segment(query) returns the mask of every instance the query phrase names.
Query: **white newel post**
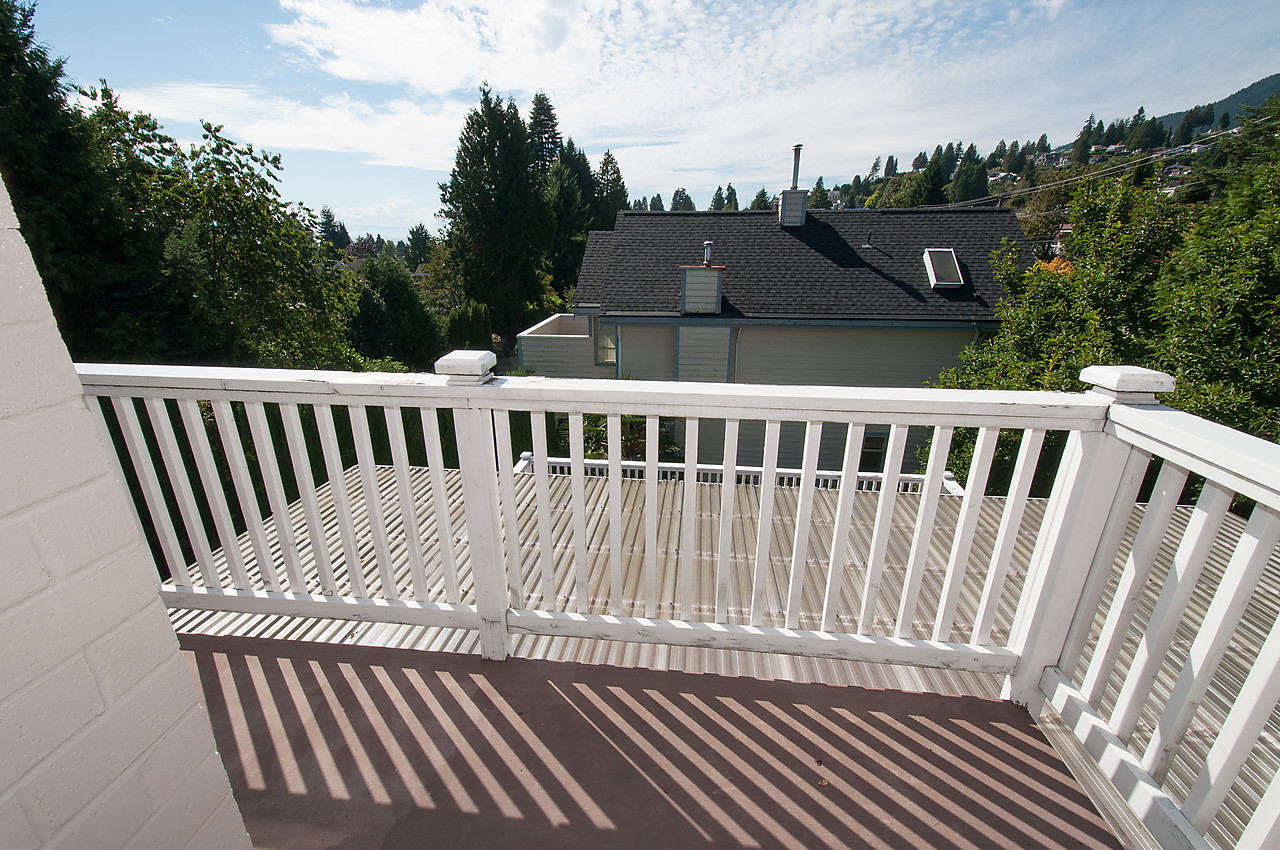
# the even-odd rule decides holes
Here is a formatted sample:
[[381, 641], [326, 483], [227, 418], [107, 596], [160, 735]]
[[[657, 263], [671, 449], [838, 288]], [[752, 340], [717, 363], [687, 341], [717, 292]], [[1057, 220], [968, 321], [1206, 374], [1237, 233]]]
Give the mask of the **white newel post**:
[[[1013, 623], [1009, 646], [1019, 657], [1016, 670], [1005, 684], [1003, 697], [1026, 707], [1034, 715], [1038, 714], [1045, 698], [1038, 684], [1046, 668], [1058, 665], [1071, 624], [1077, 616], [1093, 617], [1094, 611], [1078, 612], [1079, 601], [1120, 486], [1131, 447], [1105, 432], [1073, 432], [1069, 438], [1028, 571], [1027, 586]], [[1158, 403], [1155, 393], [1172, 391], [1175, 379], [1166, 374], [1138, 367], [1118, 366], [1091, 366], [1082, 371], [1080, 380], [1093, 384], [1090, 393], [1106, 397], [1111, 404], [1149, 405]]]
[[[506, 660], [509, 648], [509, 634], [507, 628], [508, 599], [506, 569], [502, 546], [498, 502], [497, 458], [495, 452], [492, 411], [481, 402], [482, 392], [478, 392], [472, 406], [454, 408], [454, 419], [469, 544], [470, 561], [475, 586], [481, 654], [487, 660]], [[448, 376], [446, 383], [452, 386], [482, 387], [493, 378], [491, 370], [496, 364], [496, 356], [490, 351], [454, 351], [436, 361], [435, 374]]]

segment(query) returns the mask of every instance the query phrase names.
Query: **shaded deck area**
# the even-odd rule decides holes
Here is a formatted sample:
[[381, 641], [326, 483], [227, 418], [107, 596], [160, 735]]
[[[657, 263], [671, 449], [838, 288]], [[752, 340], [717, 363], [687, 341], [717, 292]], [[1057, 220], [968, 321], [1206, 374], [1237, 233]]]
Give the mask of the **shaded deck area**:
[[1085, 795], [1026, 712], [996, 700], [523, 659], [494, 663], [465, 654], [186, 634], [181, 642], [207, 706], [236, 797], [256, 847], [276, 848], [521, 847], [922, 847], [1119, 847]]

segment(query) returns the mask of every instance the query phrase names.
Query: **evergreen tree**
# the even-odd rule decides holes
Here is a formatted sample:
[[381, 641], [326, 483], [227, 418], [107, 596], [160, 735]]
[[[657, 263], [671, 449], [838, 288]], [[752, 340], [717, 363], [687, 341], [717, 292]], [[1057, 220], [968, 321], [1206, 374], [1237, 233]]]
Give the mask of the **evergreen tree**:
[[885, 159], [884, 166], [884, 174], [886, 178], [891, 178], [897, 175], [898, 171], [898, 163], [896, 157], [891, 155]]
[[679, 187], [672, 194], [670, 209], [673, 212], [691, 212], [696, 211], [696, 207], [687, 192], [683, 187]]
[[736, 190], [730, 182], [726, 188], [724, 208], [725, 211], [739, 211], [739, 203]]
[[408, 230], [408, 239], [405, 245], [404, 257], [407, 268], [412, 272], [417, 270], [420, 265], [428, 260], [432, 249], [433, 239], [423, 224], [419, 223]]
[[953, 203], [985, 197], [989, 194], [987, 171], [983, 162], [977, 158], [976, 149], [971, 145], [970, 150], [974, 152], [972, 159], [966, 154], [957, 169], [954, 177], [946, 191], [948, 199]]
[[594, 176], [595, 191], [594, 202], [594, 222], [591, 229], [600, 230], [613, 230], [617, 212], [627, 207], [628, 193], [616, 160], [610, 151], [606, 150], [602, 157], [599, 171]]
[[318, 237], [323, 244], [323, 249], [326, 257], [334, 261], [339, 255], [339, 250], [335, 243], [339, 239], [338, 224], [331, 209], [326, 205], [321, 208], [319, 216]]
[[631, 209], [637, 211], [644, 211], [648, 209], [648, 200], [647, 196], [642, 196], [641, 198], [633, 199], [631, 203]]
[[926, 167], [928, 162], [928, 156], [924, 151], [920, 151], [912, 161], [912, 171], [919, 171]]
[[830, 196], [824, 185], [822, 176], [819, 176], [807, 199], [807, 208], [814, 209], [831, 209], [833, 206]]
[[1072, 145], [1072, 161], [1078, 165], [1087, 165], [1090, 158], [1095, 118], [1094, 114], [1091, 114]]
[[754, 211], [771, 209], [771, 199], [769, 194], [766, 189], [762, 186], [753, 199], [748, 209]]
[[1219, 119], [1218, 125], [1220, 130], [1226, 130], [1230, 128], [1231, 124], [1231, 117], [1229, 112], [1223, 112]]
[[541, 298], [546, 288], [540, 269], [548, 234], [545, 200], [533, 168], [526, 127], [514, 103], [494, 97], [487, 85], [480, 86], [480, 105], [468, 114], [460, 139], [449, 182], [441, 185], [442, 214], [449, 223], [447, 238], [451, 257], [459, 272], [467, 296], [490, 308], [495, 329], [502, 334], [507, 350], [512, 348], [525, 316], [525, 305]]
[[664, 205], [660, 193], [656, 193], [650, 200], [649, 207], [649, 211], [665, 211]]
[[1042, 134], [1037, 141], [1035, 148], [1035, 152], [1038, 154], [1049, 153], [1052, 149], [1046, 134]]
[[959, 157], [956, 146], [950, 141], [942, 153], [941, 170], [945, 179], [949, 180], [954, 172]]
[[985, 162], [985, 167], [989, 170], [1001, 167], [1006, 157], [1008, 148], [1004, 139], [1000, 141], [988, 156]]
[[540, 91], [533, 96], [528, 128], [529, 144], [534, 167], [541, 178], [545, 179], [552, 165], [559, 157], [562, 145], [556, 116], [552, 104], [544, 93]]
[[948, 203], [944, 188], [947, 182], [946, 176], [943, 172], [944, 157], [940, 148], [931, 159], [926, 167], [921, 173], [919, 200], [909, 205], [916, 206], [938, 205]]
[[867, 176], [867, 182], [872, 183], [878, 179], [880, 173], [882, 160], [878, 155], [875, 159]]
[[580, 195], [584, 202], [589, 204], [598, 195], [595, 175], [584, 150], [575, 146], [572, 138], [567, 138], [560, 154], [560, 159], [573, 176], [577, 183]]
[[1025, 165], [1026, 158], [1017, 140], [1015, 140], [1009, 145], [1001, 165], [1002, 170], [1009, 173], [1014, 174], [1020, 173]]
[[575, 286], [585, 248], [586, 236], [591, 220], [590, 210], [582, 198], [576, 180], [563, 162], [558, 161], [552, 167], [548, 177], [546, 192], [547, 202], [551, 216], [553, 229], [548, 260], [552, 286], [557, 293], [564, 294], [571, 287]]
[[725, 196], [723, 187], [718, 185], [713, 195], [710, 209], [713, 211], [723, 211], [725, 207]]

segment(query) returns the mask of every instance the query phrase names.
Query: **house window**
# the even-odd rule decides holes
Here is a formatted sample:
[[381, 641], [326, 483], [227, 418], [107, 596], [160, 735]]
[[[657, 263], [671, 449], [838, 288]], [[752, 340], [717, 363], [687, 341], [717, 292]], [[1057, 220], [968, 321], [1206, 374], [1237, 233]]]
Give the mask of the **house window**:
[[950, 248], [930, 248], [925, 250], [923, 259], [927, 269], [931, 287], [954, 287], [963, 285], [963, 280], [954, 251]]
[[603, 325], [598, 318], [593, 320], [595, 327], [595, 361], [597, 365], [615, 365], [617, 361], [618, 325]]

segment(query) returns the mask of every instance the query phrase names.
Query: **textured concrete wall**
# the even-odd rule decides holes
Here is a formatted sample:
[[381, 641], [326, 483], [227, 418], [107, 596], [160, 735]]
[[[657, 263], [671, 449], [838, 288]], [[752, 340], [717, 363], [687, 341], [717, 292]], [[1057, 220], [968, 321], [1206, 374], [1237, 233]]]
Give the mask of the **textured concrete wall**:
[[102, 445], [7, 196], [0, 190], [0, 482], [0, 766], [0, 844], [9, 850], [36, 848], [248, 848], [250, 844], [203, 709], [154, 586], [155, 571], [116, 471]]

